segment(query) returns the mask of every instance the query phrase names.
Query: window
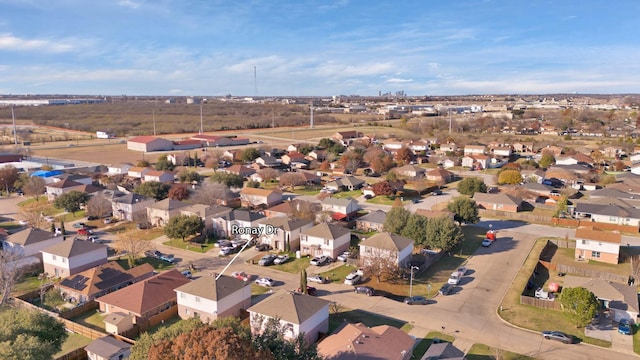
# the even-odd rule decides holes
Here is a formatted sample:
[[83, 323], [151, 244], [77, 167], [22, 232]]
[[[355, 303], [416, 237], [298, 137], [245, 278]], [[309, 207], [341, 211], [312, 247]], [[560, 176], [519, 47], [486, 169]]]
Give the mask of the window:
[[66, 258], [62, 257], [64, 258], [61, 258], [62, 263], [66, 263]]
[[326, 245], [324, 246], [329, 246], [330, 240], [329, 239], [325, 239], [324, 243]]
[[200, 302], [200, 297], [195, 297], [195, 302]]
[[186, 294], [184, 292], [180, 292], [180, 298], [184, 299], [185, 297], [186, 299]]
[[56, 255], [52, 255], [52, 260], [56, 261], [57, 260], [57, 256]]
[[582, 239], [584, 240], [581, 240], [582, 244], [585, 245], [586, 244], [586, 240]]
[[598, 251], [592, 251], [592, 253], [591, 257], [594, 258], [600, 258], [601, 253]]

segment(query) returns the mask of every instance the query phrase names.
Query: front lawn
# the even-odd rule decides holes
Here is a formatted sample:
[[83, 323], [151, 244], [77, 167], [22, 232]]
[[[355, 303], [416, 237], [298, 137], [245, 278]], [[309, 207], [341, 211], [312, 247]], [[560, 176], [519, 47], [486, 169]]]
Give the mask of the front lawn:
[[[136, 259], [136, 266], [141, 265], [145, 263], [152, 265], [154, 269], [162, 271], [171, 269], [175, 267], [175, 265], [155, 258], [145, 257], [144, 256]], [[125, 269], [129, 269], [128, 261], [126, 257], [122, 256], [122, 257], [115, 261]]]
[[258, 285], [252, 282], [251, 285], [251, 295], [254, 296], [262, 295], [262, 294], [266, 293], [271, 290], [271, 288], [263, 286]]
[[504, 350], [491, 347], [487, 345], [475, 343], [471, 348], [466, 355], [466, 359], [471, 360], [501, 359], [508, 360], [532, 360], [535, 358], [524, 355], [511, 352]]
[[[353, 266], [348, 265], [344, 265], [328, 271], [323, 272], [318, 274], [328, 279], [332, 282], [337, 283], [342, 283], [347, 275], [357, 269]], [[311, 273], [307, 275], [312, 275]]]
[[[295, 258], [295, 253], [289, 253], [290, 259], [286, 263], [277, 265], [270, 265], [269, 267], [276, 270], [297, 274], [301, 273], [303, 269], [305, 269], [309, 266], [310, 260], [309, 256], [304, 256], [300, 258]], [[260, 258], [261, 258], [268, 253], [264, 252], [255, 256], [254, 258], [250, 260], [251, 263], [257, 265]]]
[[175, 239], [162, 243], [165, 245], [171, 246], [177, 248], [191, 251], [199, 253], [205, 253], [214, 247], [214, 243], [207, 240], [205, 243], [200, 244], [196, 244], [188, 242], [183, 241], [180, 239]]
[[354, 190], [350, 191], [343, 191], [335, 193], [331, 196], [334, 198], [346, 198], [350, 197], [352, 198], [356, 198], [362, 195], [362, 191], [360, 190]]

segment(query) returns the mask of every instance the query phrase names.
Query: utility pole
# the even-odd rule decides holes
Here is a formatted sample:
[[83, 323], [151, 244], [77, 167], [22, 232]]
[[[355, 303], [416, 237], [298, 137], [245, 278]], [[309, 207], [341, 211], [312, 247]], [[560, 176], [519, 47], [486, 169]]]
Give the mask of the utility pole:
[[13, 123], [14, 141], [14, 145], [16, 146], [18, 145], [17, 134], [17, 128], [15, 118], [14, 107], [16, 106], [14, 105], [11, 106], [12, 119]]
[[152, 110], [153, 126], [153, 134], [155, 137], [156, 133], [156, 128], [155, 113], [155, 109]]
[[312, 129], [314, 128], [314, 124], [313, 109], [313, 100], [310, 105], [310, 129]]
[[410, 291], [409, 296], [411, 299], [412, 295], [412, 291], [413, 279], [413, 275], [414, 269], [418, 269], [418, 267], [416, 266], [411, 266], [410, 272], [411, 270], [410, 281]]
[[201, 99], [200, 104], [200, 130], [199, 134], [203, 134], [203, 104]]
[[448, 107], [449, 119], [449, 134], [451, 134], [452, 130], [452, 122], [451, 109], [452, 108]]

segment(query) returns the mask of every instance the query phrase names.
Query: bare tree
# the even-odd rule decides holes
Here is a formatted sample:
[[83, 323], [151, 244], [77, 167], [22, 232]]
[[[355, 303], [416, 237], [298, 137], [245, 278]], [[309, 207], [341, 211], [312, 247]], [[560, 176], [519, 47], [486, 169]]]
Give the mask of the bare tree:
[[112, 207], [111, 203], [105, 196], [100, 194], [96, 194], [91, 197], [87, 203], [86, 209], [87, 215], [94, 216], [103, 217], [107, 216], [112, 213]]
[[635, 255], [630, 257], [631, 269], [633, 278], [639, 280], [640, 280], [640, 257], [639, 255]]
[[118, 233], [116, 243], [115, 241], [114, 248], [121, 254], [125, 255], [127, 258], [129, 267], [135, 267], [136, 259], [142, 256], [144, 252], [153, 249], [153, 242], [150, 240], [145, 240], [143, 236], [144, 230], [135, 229], [129, 231]]
[[306, 179], [303, 175], [298, 173], [290, 172], [291, 173], [286, 173], [281, 175], [279, 181], [281, 186], [285, 186], [293, 188], [293, 187], [303, 185], [306, 183]]
[[11, 293], [15, 285], [21, 278], [23, 274], [23, 270], [19, 267], [18, 262], [22, 257], [18, 252], [12, 251], [3, 251], [0, 255], [0, 307], [5, 304]]
[[27, 181], [23, 186], [23, 191], [25, 195], [30, 196], [35, 196], [36, 200], [40, 197], [39, 196], [45, 192], [45, 181], [43, 178], [36, 176], [30, 176]]
[[397, 256], [384, 249], [372, 248], [370, 253], [368, 253], [362, 258], [365, 275], [375, 277], [378, 283], [383, 278], [392, 277], [398, 271]]
[[44, 226], [45, 222], [42, 211], [43, 211], [43, 206], [31, 206], [29, 207], [24, 207], [20, 208], [21, 215], [28, 223], [30, 227], [38, 228], [42, 228]]
[[280, 173], [276, 170], [271, 168], [265, 168], [260, 170], [256, 173], [262, 178], [262, 181], [267, 182], [267, 181], [277, 179]]
[[231, 200], [237, 197], [230, 189], [229, 187], [221, 183], [213, 182], [205, 182], [199, 187], [198, 187], [190, 198], [193, 203], [203, 204], [212, 206], [221, 204], [222, 203], [227, 203]]
[[317, 214], [321, 212], [321, 206], [317, 203], [313, 203], [308, 201], [298, 200], [292, 200], [291, 204], [292, 216], [298, 218], [312, 221], [316, 221]]

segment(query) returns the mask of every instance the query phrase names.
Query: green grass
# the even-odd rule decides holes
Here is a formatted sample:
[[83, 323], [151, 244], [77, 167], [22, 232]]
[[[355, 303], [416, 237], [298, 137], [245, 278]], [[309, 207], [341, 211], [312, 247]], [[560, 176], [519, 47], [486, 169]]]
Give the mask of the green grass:
[[162, 243], [165, 245], [181, 249], [183, 249], [199, 253], [205, 253], [214, 247], [214, 243], [208, 241], [200, 247], [195, 246], [190, 244], [189, 242], [185, 242], [180, 239], [175, 239]]
[[314, 196], [319, 194], [321, 187], [297, 187], [292, 191], [293, 193], [301, 195]]
[[633, 335], [633, 349], [635, 353], [640, 355], [640, 330], [637, 325], [634, 330], [635, 330], [635, 333]]
[[49, 203], [46, 196], [39, 196], [38, 200], [35, 197], [22, 201], [17, 204], [20, 207], [24, 207], [40, 205], [42, 206], [50, 204]]
[[0, 226], [9, 232], [16, 229], [23, 227], [17, 223], [13, 222], [5, 222], [1, 224], [0, 225]]
[[475, 343], [471, 348], [466, 355], [466, 359], [471, 360], [503, 359], [506, 360], [531, 360], [535, 359], [535, 358], [491, 347], [487, 345]]
[[255, 283], [251, 283], [251, 294], [252, 296], [256, 296], [261, 295], [272, 289], [269, 288], [264, 286], [256, 285]]
[[270, 268], [290, 273], [297, 274], [301, 273], [303, 269], [305, 269], [309, 266], [310, 258], [306, 256], [298, 259], [296, 258], [294, 252], [293, 254], [289, 254], [291, 258], [290, 260], [283, 264], [275, 265], [270, 266]]
[[[136, 260], [136, 266], [146, 263], [152, 265], [155, 270], [162, 270], [162, 271], [174, 268], [175, 265], [158, 259], [145, 257], [141, 257]], [[115, 261], [125, 269], [129, 269], [128, 261], [126, 257], [121, 257]]]
[[347, 275], [357, 269], [353, 266], [347, 265], [342, 266], [338, 267], [329, 271], [323, 272], [318, 274], [328, 279], [332, 282], [337, 283], [342, 283]]
[[362, 195], [362, 191], [360, 190], [355, 190], [351, 191], [344, 191], [335, 193], [332, 197], [337, 198], [346, 198], [350, 197], [352, 198], [356, 198]]
[[[146, 332], [150, 335], [154, 334], [154, 333], [163, 328], [165, 328], [182, 321], [178, 316], [175, 316], [159, 324], [148, 329]], [[142, 333], [137, 336], [139, 337]]]
[[341, 309], [339, 312], [330, 314], [329, 317], [329, 333], [331, 333], [339, 327], [343, 322], [356, 323], [362, 323], [369, 327], [373, 327], [383, 325], [387, 325], [401, 329], [406, 323], [402, 321], [361, 310]]
[[43, 280], [39, 279], [37, 275], [29, 276], [24, 277], [21, 281], [16, 284], [13, 290], [13, 294], [21, 294], [29, 292], [40, 288], [40, 286], [44, 284]]
[[453, 336], [447, 335], [440, 332], [429, 332], [426, 336], [417, 343], [413, 350], [413, 354], [412, 359], [420, 359], [426, 352], [433, 342], [434, 339], [439, 339], [439, 340], [452, 343], [455, 339]]
[[97, 330], [101, 331], [105, 331], [104, 317], [103, 314], [96, 310], [90, 310], [70, 320], [78, 323]]
[[83, 348], [93, 341], [91, 338], [85, 337], [81, 335], [73, 333], [68, 333], [68, 336], [64, 343], [62, 344], [61, 349], [57, 354], [55, 354], [53, 358], [57, 359], [63, 355], [80, 348]]

